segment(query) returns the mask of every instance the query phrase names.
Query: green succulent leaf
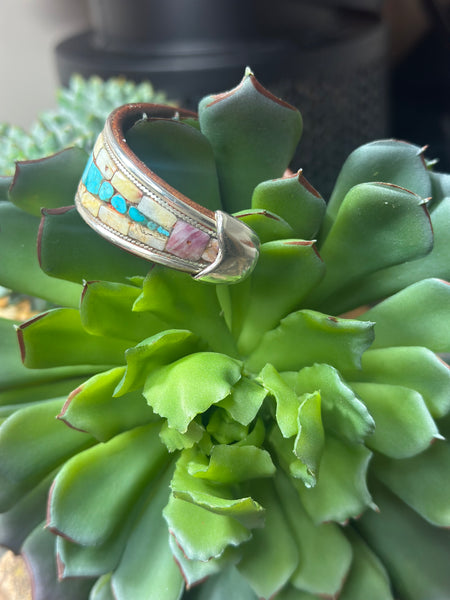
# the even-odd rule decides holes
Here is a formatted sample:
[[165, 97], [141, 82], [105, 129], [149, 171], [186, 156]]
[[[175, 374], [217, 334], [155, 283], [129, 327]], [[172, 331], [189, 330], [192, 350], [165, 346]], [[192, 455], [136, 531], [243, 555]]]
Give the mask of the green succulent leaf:
[[407, 347], [392, 347], [369, 350], [362, 355], [362, 369], [346, 376], [351, 380], [375, 383], [383, 383], [402, 386], [415, 390], [421, 394], [431, 415], [435, 417], [442, 417], [450, 411], [450, 397], [448, 392], [450, 384], [450, 367], [426, 347], [405, 346]]
[[450, 352], [450, 285], [444, 281], [433, 279], [426, 279], [408, 287], [380, 303], [363, 314], [360, 319], [366, 321], [375, 321], [375, 340], [372, 348], [382, 348], [392, 346], [424, 346], [435, 352]]
[[448, 475], [450, 468], [450, 446], [448, 442], [442, 441], [436, 441], [428, 450], [413, 457], [401, 461], [397, 461], [381, 456], [376, 457], [374, 464], [374, 469], [379, 479], [404, 502], [413, 508], [425, 519], [434, 525], [448, 528], [450, 524], [450, 506], [448, 500], [450, 492], [450, 483]]
[[377, 557], [354, 531], [350, 530], [346, 533], [352, 543], [354, 557], [349, 574], [339, 598], [343, 600], [359, 600], [363, 598], [366, 600], [394, 600], [392, 594], [389, 578], [385, 568]]
[[163, 421], [162, 427], [159, 435], [161, 440], [167, 448], [169, 452], [173, 452], [176, 450], [180, 450], [192, 448], [194, 445], [199, 443], [205, 436], [205, 428], [194, 420], [190, 422], [190, 423], [185, 433], [181, 433], [177, 430], [169, 427], [167, 421]]
[[72, 147], [42, 159], [18, 162], [12, 184], [9, 190], [9, 200], [21, 209], [35, 216], [40, 217], [42, 208], [56, 208], [73, 204], [78, 184], [88, 157], [86, 152], [80, 148]]
[[271, 481], [255, 483], [257, 498], [265, 508], [266, 514], [265, 524], [263, 528], [254, 530], [252, 539], [242, 547], [243, 557], [237, 566], [239, 571], [249, 583], [259, 598], [267, 600], [275, 595], [287, 582], [297, 567], [299, 560], [297, 547], [293, 537], [291, 528], [280, 505], [278, 496]]
[[253, 190], [261, 181], [282, 176], [291, 160], [302, 132], [302, 119], [300, 114], [295, 108], [273, 96], [259, 84], [253, 74], [248, 71], [239, 85], [233, 90], [214, 96], [207, 96], [199, 103], [199, 118], [201, 130], [211, 144], [215, 156], [223, 205], [228, 212], [236, 212], [249, 206]]
[[77, 578], [60, 581], [57, 575], [56, 564], [54, 552], [54, 537], [51, 532], [44, 528], [44, 522], [37, 526], [26, 540], [22, 549], [22, 553], [26, 561], [32, 580], [33, 600], [80, 600], [80, 598], [88, 598], [90, 589], [93, 584], [92, 580], [81, 578]]
[[294, 390], [287, 384], [283, 378], [272, 365], [268, 363], [262, 370], [259, 376], [266, 390], [274, 397], [276, 404], [276, 420], [282, 434], [286, 438], [292, 437], [298, 433], [298, 426], [297, 417], [300, 405], [300, 401]]
[[82, 451], [92, 445], [94, 441], [91, 436], [71, 429], [55, 419], [63, 404], [64, 399], [56, 399], [26, 407], [16, 412], [3, 422], [0, 428], [0, 481], [0, 506], [3, 511], [12, 508], [16, 502], [29, 492], [65, 461], [75, 454]]
[[40, 265], [43, 271], [51, 277], [81, 284], [85, 281], [104, 280], [114, 282], [129, 283], [130, 278], [134, 276], [145, 276], [152, 267], [152, 263], [115, 246], [99, 235], [84, 222], [74, 207], [68, 206], [58, 209], [48, 209], [44, 210], [38, 238], [38, 253]]
[[396, 140], [378, 140], [361, 146], [350, 154], [342, 168], [327, 207], [321, 239], [326, 235], [334, 222], [346, 195], [354, 186], [368, 182], [384, 182], [405, 188], [423, 198], [431, 197], [431, 181], [423, 157], [423, 148], [404, 142]]
[[178, 600], [182, 595], [184, 587], [182, 576], [173, 557], [169, 543], [169, 536], [162, 512], [169, 494], [168, 485], [172, 470], [170, 469], [151, 493], [139, 519], [136, 523], [127, 543], [124, 553], [119, 566], [112, 576], [112, 589], [117, 600], [162, 600]]
[[194, 127], [180, 121], [160, 119], [154, 120], [150, 119], [140, 121], [127, 132], [127, 143], [140, 160], [171, 186], [195, 202], [211, 210], [219, 210], [221, 206], [218, 178], [212, 149], [207, 139]]
[[299, 494], [302, 504], [315, 524], [331, 521], [344, 523], [350, 518], [358, 517], [367, 507], [374, 508], [371, 496], [367, 487], [366, 476], [371, 455], [370, 451], [362, 445], [352, 445], [345, 443], [330, 435], [326, 435], [324, 449], [320, 465], [320, 473], [317, 483], [314, 487], [307, 488], [302, 482], [297, 479], [292, 480]]
[[115, 389], [123, 377], [126, 367], [118, 367], [94, 376], [75, 389], [70, 395], [63, 407], [58, 417], [72, 428], [87, 432], [101, 442], [105, 442], [118, 434], [138, 426], [146, 424], [157, 419], [144, 398], [141, 391], [130, 392], [119, 397], [114, 396]]
[[102, 576], [97, 580], [92, 588], [89, 596], [89, 600], [115, 600], [113, 594], [111, 587], [111, 578], [112, 574], [109, 573]]
[[293, 228], [294, 236], [284, 236], [308, 240], [314, 238], [320, 227], [325, 211], [326, 205], [321, 195], [311, 185], [300, 170], [296, 175], [261, 182], [254, 190], [252, 198], [252, 209], [269, 210], [282, 218]]
[[285, 476], [278, 474], [275, 480], [281, 505], [298, 549], [299, 559], [298, 565], [289, 580], [296, 589], [315, 594], [321, 597], [332, 597], [338, 595], [348, 574], [352, 561], [353, 554], [351, 545], [336, 524], [332, 523], [315, 524], [308, 515], [303, 508], [296, 490]]
[[9, 190], [11, 185], [13, 181], [13, 177], [11, 176], [4, 176], [0, 175], [0, 202], [7, 201], [9, 200]]
[[405, 189], [383, 183], [364, 183], [352, 188], [345, 197], [328, 236], [320, 247], [320, 254], [327, 267], [326, 276], [307, 300], [310, 306], [328, 310], [333, 304], [334, 295], [362, 277], [386, 267], [415, 259], [429, 253], [433, 246], [433, 232], [429, 216], [422, 198]]
[[144, 385], [147, 377], [151, 371], [175, 361], [189, 354], [202, 349], [197, 336], [186, 330], [167, 329], [150, 337], [145, 339], [135, 346], [128, 349], [125, 354], [127, 366], [122, 380], [118, 384], [115, 393], [118, 397], [130, 391], [140, 390]]
[[178, 430], [182, 433], [186, 432], [188, 425], [197, 414], [205, 412], [212, 405], [222, 400], [229, 395], [233, 386], [241, 377], [241, 362], [224, 354], [205, 352], [198, 352], [179, 359], [171, 364], [159, 367], [150, 373], [147, 377], [144, 389], [144, 394], [149, 404], [157, 414], [167, 419], [169, 426]]
[[[99, 444], [90, 449], [75, 456], [65, 464], [56, 477], [50, 496], [47, 526], [53, 531], [83, 545], [94, 546], [105, 542], [114, 532], [117, 526], [125, 517], [129, 509], [138, 499], [150, 481], [157, 477], [168, 461], [167, 451], [160, 441], [157, 424], [152, 423], [121, 434], [103, 444]], [[120, 473], [120, 484], [118, 484], [118, 473]], [[91, 490], [87, 496], [86, 489]]]
[[357, 527], [368, 544], [374, 550], [388, 570], [397, 596], [411, 600], [440, 600], [446, 597], [450, 588], [450, 572], [448, 568], [448, 552], [450, 532], [430, 525], [379, 484], [372, 483], [371, 487], [376, 491], [375, 499], [380, 509], [379, 513], [367, 512], [357, 523]]
[[300, 475], [307, 487], [311, 487], [316, 484], [321, 458], [323, 453], [324, 441], [325, 437], [322, 420], [321, 409], [321, 395], [318, 391], [302, 395], [298, 415], [298, 428], [299, 430], [294, 443], [294, 454], [306, 468]]
[[73, 307], [78, 306], [81, 290], [81, 286], [75, 283], [58, 280], [50, 277], [41, 270], [36, 252], [36, 243], [39, 226], [39, 219], [21, 210], [8, 202], [1, 202], [0, 210], [0, 284], [15, 291], [45, 299], [51, 302], [59, 303]]
[[252, 229], [256, 233], [261, 244], [272, 241], [295, 237], [293, 228], [281, 217], [267, 210], [252, 209], [236, 212], [234, 216], [242, 221]]
[[[124, 354], [129, 344], [127, 341], [114, 338], [108, 338], [91, 335], [85, 331], [82, 325], [79, 311], [71, 308], [52, 309], [21, 324], [17, 329], [22, 356], [25, 365], [29, 368], [37, 368], [56, 367], [70, 365], [115, 365], [124, 363]], [[70, 339], [70, 346], [66, 343]]]
[[309, 310], [300, 310], [289, 315], [280, 321], [280, 325], [274, 329], [264, 334], [258, 346], [251, 354], [246, 362], [246, 367], [253, 372], [259, 372], [269, 361], [279, 372], [286, 371], [298, 371], [303, 367], [312, 365], [316, 363], [327, 363], [342, 371], [354, 368], [361, 368], [361, 355], [371, 345], [374, 335], [372, 322], [340, 318], [323, 314]]
[[208, 578], [206, 582], [192, 590], [186, 597], [189, 600], [230, 600], [230, 590], [233, 590], [234, 596], [240, 600], [257, 600], [257, 597], [247, 582], [234, 566], [225, 569], [218, 575]]
[[133, 306], [141, 291], [140, 287], [119, 283], [95, 281], [85, 283], [80, 306], [81, 321], [86, 332], [97, 335], [131, 340], [135, 343], [140, 341], [167, 328], [164, 322], [150, 313], [137, 313], [132, 311]]
[[216, 405], [226, 410], [232, 419], [245, 426], [249, 425], [256, 417], [267, 394], [265, 388], [255, 381], [247, 377], [242, 376], [233, 387], [230, 394]]

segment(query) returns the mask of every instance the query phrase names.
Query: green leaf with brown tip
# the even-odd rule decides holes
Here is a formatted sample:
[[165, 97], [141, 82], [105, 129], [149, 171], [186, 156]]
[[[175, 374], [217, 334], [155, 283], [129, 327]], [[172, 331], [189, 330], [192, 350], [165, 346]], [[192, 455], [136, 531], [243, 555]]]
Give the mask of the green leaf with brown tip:
[[259, 344], [246, 361], [246, 367], [253, 372], [259, 372], [269, 361], [279, 372], [286, 371], [297, 371], [304, 367], [319, 363], [327, 363], [342, 371], [354, 368], [360, 368], [362, 354], [371, 344], [373, 340], [373, 323], [335, 317], [309, 310], [302, 310], [291, 314], [281, 320], [280, 325], [274, 329], [264, 334]]
[[371, 142], [358, 148], [350, 154], [343, 166], [328, 204], [321, 238], [322, 242], [337, 216], [344, 198], [351, 188], [359, 184], [369, 182], [381, 182], [390, 183], [407, 189], [423, 198], [431, 197], [431, 186], [430, 177], [423, 158], [423, 148], [401, 141], [388, 139]]
[[262, 87], [251, 72], [247, 72], [242, 81], [235, 89], [218, 95], [205, 97], [199, 104], [199, 120], [202, 133], [207, 137], [212, 146], [216, 161], [223, 206], [227, 212], [236, 212], [249, 206], [254, 187], [262, 181], [273, 178], [281, 177], [291, 161], [302, 132], [302, 119], [300, 114], [295, 108], [275, 97]]
[[277, 240], [295, 237], [293, 228], [281, 217], [267, 210], [255, 209], [248, 209], [234, 213], [234, 217], [238, 218], [251, 228], [258, 236], [260, 243], [264, 243]]
[[143, 393], [149, 404], [156, 413], [168, 420], [169, 427], [173, 427], [182, 433], [186, 432], [188, 425], [196, 415], [204, 412], [209, 408], [229, 395], [233, 386], [241, 377], [241, 362], [223, 354], [207, 352], [198, 352], [179, 359], [169, 365], [158, 367], [147, 376]]
[[406, 288], [367, 311], [359, 319], [363, 321], [376, 321], [373, 348], [382, 348], [390, 346], [424, 346], [435, 352], [450, 352], [450, 284], [437, 279], [427, 279], [414, 284]]
[[167, 451], [160, 441], [158, 433], [159, 425], [153, 423], [121, 434], [109, 440], [75, 456], [65, 464], [56, 477], [49, 500], [49, 509], [47, 527], [83, 545], [100, 545], [108, 539], [128, 513], [129, 509], [138, 499], [152, 479], [157, 478], [168, 461]]
[[439, 527], [450, 527], [450, 504], [448, 500], [450, 496], [450, 481], [448, 475], [450, 471], [450, 446], [448, 441], [436, 440], [429, 449], [411, 458], [399, 461], [380, 456], [376, 457], [373, 467], [378, 478], [400, 498], [430, 523]]
[[288, 236], [306, 240], [313, 239], [320, 228], [325, 211], [326, 205], [322, 197], [309, 183], [300, 170], [296, 175], [261, 182], [255, 189], [252, 198], [252, 208], [270, 211], [283, 218], [292, 228], [295, 236]]
[[24, 363], [29, 368], [41, 368], [74, 365], [115, 365], [124, 363], [124, 354], [130, 343], [116, 338], [108, 338], [91, 335], [85, 331], [81, 323], [79, 311], [69, 308], [53, 309], [21, 324], [17, 329]]
[[207, 139], [196, 128], [177, 120], [155, 119], [150, 119], [137, 122], [127, 133], [127, 143], [138, 158], [168, 184], [195, 202], [213, 211], [219, 210], [221, 206], [218, 177], [212, 149]]
[[9, 191], [9, 198], [11, 202], [23, 210], [35, 216], [41, 216], [41, 208], [56, 208], [73, 204], [76, 190], [88, 157], [84, 150], [73, 146], [46, 158], [16, 163], [15, 175]]
[[36, 248], [36, 243], [40, 220], [36, 217], [25, 212], [8, 202], [1, 202], [0, 207], [0, 285], [14, 290], [18, 292], [41, 298], [52, 302], [74, 307], [78, 306], [82, 288], [77, 284], [70, 282], [58, 280], [48, 276], [40, 267]]

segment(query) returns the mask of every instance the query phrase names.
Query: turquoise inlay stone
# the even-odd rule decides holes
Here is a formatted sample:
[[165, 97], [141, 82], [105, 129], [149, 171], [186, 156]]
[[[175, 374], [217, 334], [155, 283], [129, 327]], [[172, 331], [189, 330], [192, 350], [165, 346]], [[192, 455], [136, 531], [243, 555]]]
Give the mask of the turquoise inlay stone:
[[93, 164], [93, 154], [91, 154], [88, 161], [86, 165], [81, 179], [84, 184], [86, 184], [86, 182], [87, 176], [92, 164]]
[[125, 214], [127, 210], [127, 205], [125, 200], [121, 195], [117, 194], [112, 197], [111, 201], [111, 205], [121, 214]]
[[165, 229], [161, 226], [160, 225], [157, 229], [157, 231], [161, 234], [168, 237], [170, 232]]
[[103, 177], [101, 173], [95, 164], [96, 163], [92, 163], [87, 173], [86, 178], [84, 183], [86, 187], [89, 192], [96, 195], [98, 194]]
[[114, 193], [114, 189], [110, 182], [104, 180], [100, 187], [98, 195], [101, 200], [106, 201], [110, 199], [113, 195]]
[[135, 207], [131, 206], [128, 211], [128, 213], [131, 219], [137, 222], [141, 223], [146, 221], [146, 217]]
[[158, 224], [152, 221], [150, 221], [147, 223], [147, 227], [152, 230], [156, 230], [158, 228]]

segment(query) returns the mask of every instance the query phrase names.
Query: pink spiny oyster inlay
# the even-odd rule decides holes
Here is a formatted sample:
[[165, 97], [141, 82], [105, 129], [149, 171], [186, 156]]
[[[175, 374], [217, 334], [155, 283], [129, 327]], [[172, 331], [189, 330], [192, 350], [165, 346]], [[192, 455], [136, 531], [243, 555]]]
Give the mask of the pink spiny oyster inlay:
[[207, 245], [210, 240], [210, 236], [204, 232], [181, 220], [178, 220], [173, 229], [167, 242], [165, 250], [178, 257], [193, 260], [199, 260]]

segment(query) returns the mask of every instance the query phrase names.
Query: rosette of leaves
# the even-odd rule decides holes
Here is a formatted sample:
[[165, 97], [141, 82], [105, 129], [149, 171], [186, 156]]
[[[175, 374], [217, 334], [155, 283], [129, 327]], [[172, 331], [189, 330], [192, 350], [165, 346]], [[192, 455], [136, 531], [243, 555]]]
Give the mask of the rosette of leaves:
[[15, 161], [41, 158], [71, 146], [75, 145], [90, 151], [109, 113], [118, 106], [128, 103], [140, 102], [167, 103], [166, 94], [155, 90], [149, 82], [136, 83], [122, 78], [112, 78], [105, 81], [95, 75], [87, 79], [79, 75], [72, 75], [68, 88], [62, 88], [57, 91], [57, 108], [42, 113], [27, 132], [22, 127], [0, 122], [0, 175], [13, 175]]
[[14, 327], [1, 321], [0, 541], [25, 556], [33, 577], [35, 599], [118, 600], [229, 600], [338, 598], [345, 600], [441, 600], [449, 595], [450, 449], [444, 438], [449, 429], [450, 375], [445, 359], [450, 351], [450, 239], [450, 176], [429, 170], [419, 147], [392, 140], [372, 142], [354, 151], [344, 164], [328, 205], [300, 172], [283, 177], [301, 134], [300, 112], [265, 91], [249, 72], [239, 86], [228, 93], [207, 97], [200, 103], [198, 120], [146, 120], [129, 132], [129, 142], [161, 176], [199, 203], [233, 212], [256, 231], [261, 241], [260, 259], [251, 277], [231, 286], [200, 283], [183, 273], [152, 265], [109, 244], [83, 223], [71, 203], [86, 157], [81, 149], [70, 149], [42, 160], [18, 164], [14, 179], [4, 181], [0, 215], [0, 283], [61, 306]]

